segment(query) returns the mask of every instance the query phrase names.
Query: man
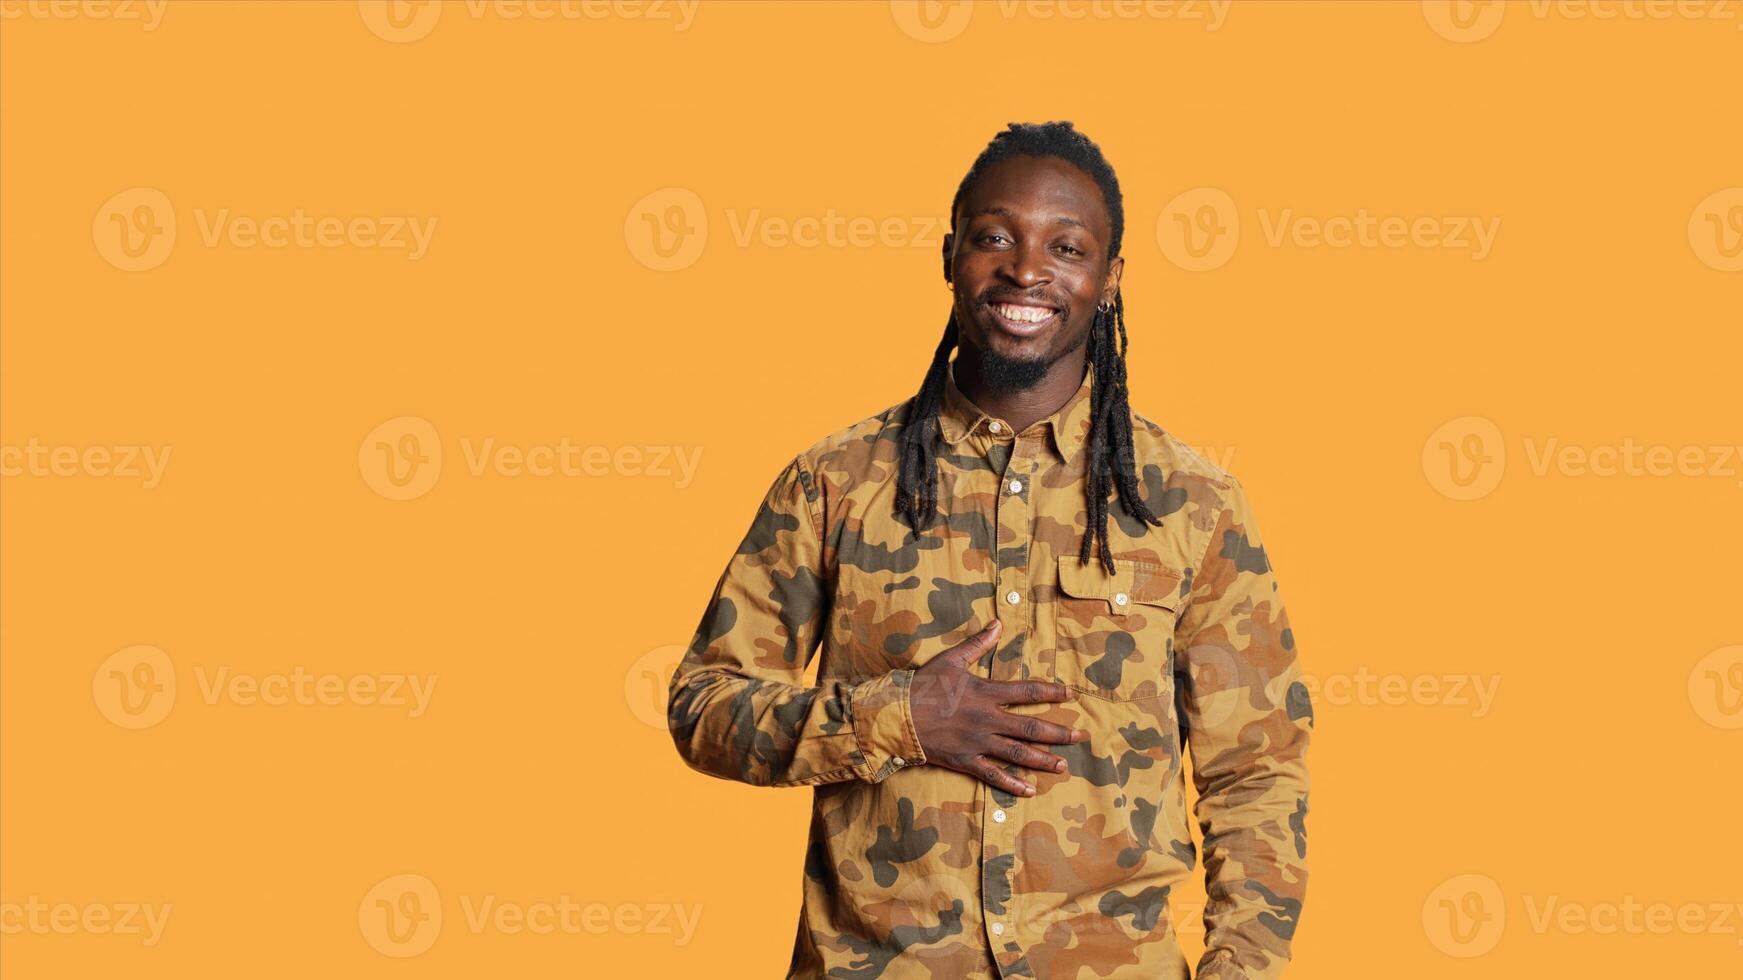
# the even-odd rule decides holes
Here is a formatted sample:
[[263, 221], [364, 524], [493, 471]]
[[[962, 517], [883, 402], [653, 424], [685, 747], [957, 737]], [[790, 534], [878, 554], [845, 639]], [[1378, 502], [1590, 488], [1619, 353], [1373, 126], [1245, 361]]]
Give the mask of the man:
[[[722, 577], [670, 688], [669, 717], [678, 751], [695, 770], [756, 785], [815, 787], [801, 914], [789, 978], [1187, 978], [1168, 912], [1167, 893], [1193, 870], [1197, 855], [1187, 823], [1181, 743], [1191, 757], [1209, 893], [1199, 978], [1276, 978], [1286, 965], [1305, 890], [1306, 752], [1313, 718], [1276, 581], [1241, 484], [1127, 405], [1121, 255], [1123, 204], [1116, 177], [1097, 147], [1068, 123], [1012, 125], [989, 144], [957, 188], [942, 257], [953, 300], [949, 323], [918, 395], [815, 443], [783, 468]], [[817, 686], [803, 676], [820, 645]]]

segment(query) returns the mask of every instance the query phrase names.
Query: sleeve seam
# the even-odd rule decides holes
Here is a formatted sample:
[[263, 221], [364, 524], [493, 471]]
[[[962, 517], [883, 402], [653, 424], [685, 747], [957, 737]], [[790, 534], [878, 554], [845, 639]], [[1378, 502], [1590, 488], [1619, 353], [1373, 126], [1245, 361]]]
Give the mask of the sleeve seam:
[[[1220, 527], [1224, 517], [1233, 511], [1232, 495], [1225, 496], [1208, 532], [1206, 544], [1198, 566], [1194, 571], [1194, 580], [1195, 584], [1204, 580], [1204, 574], [1209, 562], [1211, 552], [1216, 542], [1217, 531]], [[1238, 492], [1232, 482], [1231, 490]], [[1193, 603], [1189, 599], [1188, 606]]]
[[794, 457], [793, 464], [800, 476], [800, 491], [804, 500], [807, 514], [810, 519], [812, 529], [818, 543], [820, 553], [823, 540], [823, 528], [822, 519], [812, 499], [811, 488], [815, 487], [817, 496], [821, 498], [823, 491], [821, 485], [816, 481], [814, 473], [805, 465], [805, 453], [801, 452]]

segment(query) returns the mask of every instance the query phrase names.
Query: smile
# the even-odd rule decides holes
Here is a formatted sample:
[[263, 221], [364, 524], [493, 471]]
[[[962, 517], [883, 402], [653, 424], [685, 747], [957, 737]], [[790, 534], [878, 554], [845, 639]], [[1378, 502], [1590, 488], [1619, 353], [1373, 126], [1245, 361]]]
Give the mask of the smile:
[[992, 303], [988, 306], [1001, 326], [1011, 332], [1024, 335], [1031, 335], [1038, 332], [1053, 321], [1058, 314], [1058, 310], [1047, 306], [1005, 303]]

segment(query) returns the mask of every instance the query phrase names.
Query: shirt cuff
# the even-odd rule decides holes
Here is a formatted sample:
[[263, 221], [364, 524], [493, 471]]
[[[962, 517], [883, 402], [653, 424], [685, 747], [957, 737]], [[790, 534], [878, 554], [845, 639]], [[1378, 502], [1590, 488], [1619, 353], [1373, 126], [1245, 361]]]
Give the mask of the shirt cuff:
[[860, 777], [874, 783], [881, 781], [899, 768], [924, 764], [926, 759], [912, 721], [910, 691], [914, 669], [892, 671], [882, 676], [855, 686], [849, 697], [850, 714], [858, 748], [864, 762], [856, 768]]

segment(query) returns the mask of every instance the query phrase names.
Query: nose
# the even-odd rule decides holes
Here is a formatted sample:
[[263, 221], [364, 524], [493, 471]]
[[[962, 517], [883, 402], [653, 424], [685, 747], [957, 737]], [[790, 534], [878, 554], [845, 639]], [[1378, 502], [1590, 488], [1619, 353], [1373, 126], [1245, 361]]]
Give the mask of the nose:
[[1026, 241], [1015, 246], [1006, 253], [1007, 260], [1000, 268], [1001, 277], [1020, 287], [1029, 288], [1049, 283], [1052, 277], [1049, 256], [1042, 242]]

